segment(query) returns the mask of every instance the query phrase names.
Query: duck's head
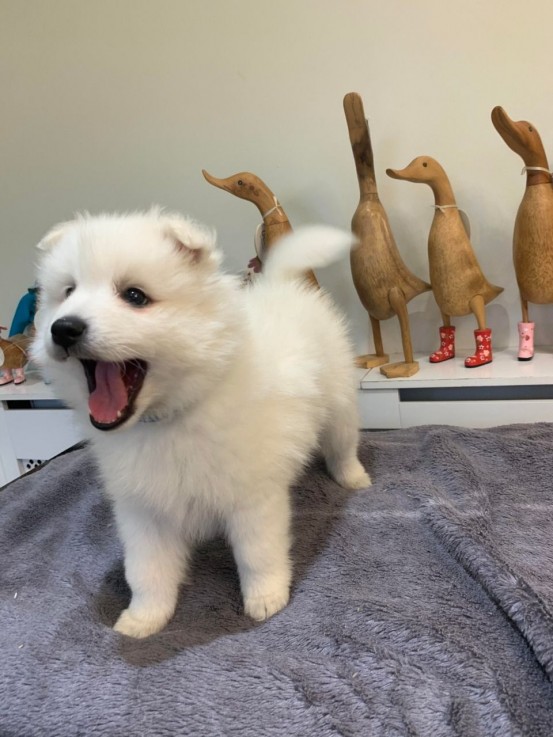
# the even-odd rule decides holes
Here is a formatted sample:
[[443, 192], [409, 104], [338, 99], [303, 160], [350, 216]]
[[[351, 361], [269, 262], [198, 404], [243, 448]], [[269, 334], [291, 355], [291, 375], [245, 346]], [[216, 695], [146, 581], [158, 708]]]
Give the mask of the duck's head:
[[502, 107], [496, 106], [492, 111], [491, 115], [492, 123], [499, 134], [510, 148], [522, 158], [526, 166], [537, 166], [548, 167], [547, 159], [541, 139], [540, 135], [532, 123], [523, 120], [519, 121], [514, 121], [510, 118]]
[[210, 184], [227, 191], [238, 197], [257, 203], [262, 198], [268, 194], [272, 195], [264, 183], [255, 175], [249, 172], [241, 172], [226, 178], [222, 179], [217, 178], [211, 175], [207, 171], [202, 170], [203, 176]]
[[436, 160], [428, 156], [419, 156], [412, 161], [408, 166], [403, 169], [386, 169], [387, 175], [394, 179], [403, 180], [419, 183], [426, 183], [430, 185], [445, 174], [444, 170]]

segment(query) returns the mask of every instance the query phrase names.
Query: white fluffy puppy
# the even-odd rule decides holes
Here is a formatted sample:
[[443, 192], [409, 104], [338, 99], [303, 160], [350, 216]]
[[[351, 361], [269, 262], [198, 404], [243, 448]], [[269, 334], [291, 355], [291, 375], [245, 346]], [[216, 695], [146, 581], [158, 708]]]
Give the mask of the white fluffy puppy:
[[213, 234], [190, 220], [155, 209], [140, 215], [84, 217], [54, 227], [38, 245], [43, 253], [39, 265], [40, 307], [34, 356], [53, 381], [59, 395], [75, 409], [92, 444], [124, 545], [126, 577], [132, 592], [131, 603], [115, 624], [116, 631], [141, 638], [161, 630], [172, 616], [194, 543], [219, 533], [228, 536], [237, 563], [246, 614], [261, 621], [287, 605], [291, 580], [289, 488], [316, 448], [320, 446], [332, 477], [342, 486], [356, 490], [371, 483], [357, 457], [358, 429], [352, 354], [343, 321], [327, 294], [304, 285], [300, 276], [305, 269], [324, 266], [349, 250], [351, 235], [324, 227], [299, 230], [272, 249], [263, 275], [253, 287], [241, 290], [236, 279], [221, 272]]

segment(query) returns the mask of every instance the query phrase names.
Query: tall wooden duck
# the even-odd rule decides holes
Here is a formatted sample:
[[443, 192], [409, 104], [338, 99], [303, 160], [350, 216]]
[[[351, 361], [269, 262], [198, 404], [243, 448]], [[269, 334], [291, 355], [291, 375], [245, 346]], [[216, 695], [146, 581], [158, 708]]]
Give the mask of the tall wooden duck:
[[[361, 97], [356, 93], [348, 93], [345, 97], [343, 103], [360, 189], [360, 200], [352, 220], [352, 229], [359, 240], [359, 245], [351, 251], [351, 267], [354, 284], [360, 299], [369, 315], [376, 353], [358, 357], [357, 364], [361, 367], [371, 368], [381, 366], [380, 370], [387, 378], [406, 377], [415, 374], [419, 369], [419, 364], [414, 361], [407, 306], [410, 300], [432, 287], [411, 273], [403, 262], [395, 242], [387, 216], [378, 195], [370, 135]], [[390, 364], [388, 355], [384, 354], [380, 322], [396, 315], [400, 324], [404, 361]]]
[[[20, 384], [25, 381], [25, 373], [24, 368], [28, 361], [27, 354], [27, 350], [31, 341], [30, 337], [23, 335], [14, 335], [9, 340], [0, 337], [0, 350], [3, 355], [3, 362], [0, 366], [0, 386], [11, 383]], [[0, 327], [0, 332], [8, 328]]]
[[501, 106], [496, 106], [491, 113], [492, 123], [507, 145], [523, 159], [526, 176], [526, 188], [516, 216], [513, 238], [513, 253], [514, 267], [522, 306], [522, 321], [518, 323], [519, 341], [518, 360], [530, 360], [534, 354], [534, 323], [529, 320], [528, 303], [543, 304], [553, 303], [553, 193], [552, 178], [544, 148], [539, 134], [534, 125], [526, 121], [513, 122]]
[[435, 211], [428, 239], [428, 251], [430, 278], [434, 295], [441, 312], [443, 324], [440, 328], [440, 348], [430, 356], [430, 362], [437, 363], [453, 358], [455, 354], [455, 327], [451, 325], [451, 317], [474, 314], [478, 327], [474, 332], [476, 347], [475, 353], [465, 359], [465, 366], [469, 368], [480, 366], [492, 362], [492, 333], [486, 322], [485, 306], [502, 292], [503, 288], [491, 284], [484, 275], [479, 265], [456, 203], [452, 187], [445, 171], [436, 160], [428, 156], [419, 156], [402, 170], [387, 169], [387, 174], [395, 179], [428, 184], [434, 193]]
[[[249, 172], [240, 172], [224, 179], [220, 179], [213, 176], [206, 171], [202, 170], [203, 176], [209, 183], [238, 197], [250, 201], [258, 208], [263, 220], [263, 236], [261, 244], [258, 249], [259, 267], [261, 268], [265, 253], [283, 236], [293, 229], [284, 210], [271, 190], [260, 178]], [[316, 277], [310, 270], [306, 275], [307, 280], [314, 286], [319, 287]]]

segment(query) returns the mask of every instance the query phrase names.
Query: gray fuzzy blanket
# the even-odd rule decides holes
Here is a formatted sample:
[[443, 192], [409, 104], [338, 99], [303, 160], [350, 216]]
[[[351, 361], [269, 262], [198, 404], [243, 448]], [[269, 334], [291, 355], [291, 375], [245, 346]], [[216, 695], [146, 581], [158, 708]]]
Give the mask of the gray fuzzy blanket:
[[197, 551], [190, 583], [182, 591], [176, 615], [165, 631], [142, 642], [121, 637], [109, 630], [129, 598], [111, 511], [102, 497], [94, 465], [86, 449], [72, 452], [0, 491], [0, 737], [216, 736], [269, 737], [273, 735], [399, 737], [496, 737], [553, 735], [553, 424], [535, 424], [480, 430], [433, 427], [363, 434], [361, 456], [375, 480], [372, 489], [354, 494], [339, 489], [316, 460], [295, 488], [295, 575], [291, 604], [267, 623], [255, 624], [243, 615], [236, 571], [228, 547], [219, 540]]

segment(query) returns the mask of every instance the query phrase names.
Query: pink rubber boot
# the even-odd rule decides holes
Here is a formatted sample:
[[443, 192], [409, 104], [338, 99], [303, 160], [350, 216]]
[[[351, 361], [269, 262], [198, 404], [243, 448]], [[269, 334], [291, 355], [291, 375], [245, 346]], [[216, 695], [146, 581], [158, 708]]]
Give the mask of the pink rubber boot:
[[491, 329], [489, 328], [482, 330], [475, 330], [474, 332], [476, 344], [476, 349], [475, 354], [466, 358], [465, 361], [465, 367], [469, 368], [481, 366], [486, 364], [492, 362]]
[[0, 373], [0, 386], [11, 383], [14, 379], [12, 370], [8, 369], [3, 369]]
[[18, 385], [19, 384], [24, 383], [26, 379], [25, 372], [23, 368], [17, 368], [13, 370], [14, 380], [14, 384]]
[[528, 361], [532, 359], [534, 354], [534, 332], [535, 322], [519, 322], [518, 325], [519, 340], [518, 361]]
[[442, 326], [439, 328], [440, 340], [440, 349], [439, 349], [430, 355], [429, 360], [432, 363], [439, 363], [451, 359], [455, 357], [455, 326]]

